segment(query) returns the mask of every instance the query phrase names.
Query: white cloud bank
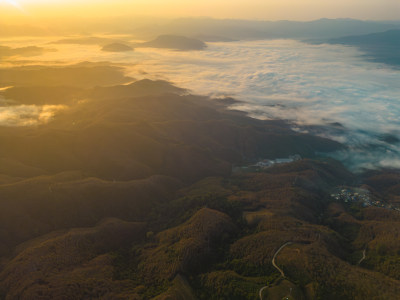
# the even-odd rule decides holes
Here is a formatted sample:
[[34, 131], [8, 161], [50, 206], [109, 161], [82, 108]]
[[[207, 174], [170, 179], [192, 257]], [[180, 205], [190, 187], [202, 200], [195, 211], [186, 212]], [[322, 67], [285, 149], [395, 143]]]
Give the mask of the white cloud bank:
[[344, 143], [350, 147], [350, 151], [335, 154], [335, 157], [341, 159], [354, 169], [400, 166], [400, 147], [392, 140], [390, 145], [383, 137], [389, 135], [393, 138], [400, 137], [400, 72], [384, 65], [365, 61], [359, 51], [350, 47], [331, 45], [311, 45], [289, 40], [277, 40], [273, 41], [254, 41], [210, 44], [206, 51], [190, 52], [180, 52], [156, 50], [137, 50], [130, 59], [139, 63], [131, 69], [131, 75], [136, 78], [145, 77], [166, 79], [199, 94], [232, 96], [245, 102], [231, 107], [240, 110], [247, 111], [251, 116], [263, 119], [284, 119], [302, 126], [313, 125], [328, 125], [337, 121], [348, 130], [332, 130], [324, 133], [329, 137]]

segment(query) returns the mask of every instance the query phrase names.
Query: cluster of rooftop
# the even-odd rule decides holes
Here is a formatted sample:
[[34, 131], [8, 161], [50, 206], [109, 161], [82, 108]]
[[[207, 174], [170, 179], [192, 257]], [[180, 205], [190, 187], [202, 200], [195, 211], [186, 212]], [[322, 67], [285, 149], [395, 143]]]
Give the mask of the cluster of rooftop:
[[337, 201], [341, 201], [347, 203], [361, 203], [363, 207], [375, 206], [388, 209], [400, 211], [400, 208], [388, 203], [386, 203], [372, 196], [369, 190], [360, 188], [342, 188], [339, 192], [331, 194], [331, 197]]

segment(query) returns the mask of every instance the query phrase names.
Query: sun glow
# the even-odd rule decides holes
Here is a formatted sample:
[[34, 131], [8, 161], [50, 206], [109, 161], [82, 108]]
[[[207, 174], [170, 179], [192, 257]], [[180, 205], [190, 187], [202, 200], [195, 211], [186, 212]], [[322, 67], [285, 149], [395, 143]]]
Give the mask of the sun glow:
[[18, 1], [12, 0], [0, 0], [0, 4], [5, 4], [11, 6], [19, 11], [23, 15], [27, 15], [27, 13], [25, 9], [23, 7]]
[[3, 1], [19, 9], [22, 9], [22, 7], [17, 1], [11, 0], [5, 0]]

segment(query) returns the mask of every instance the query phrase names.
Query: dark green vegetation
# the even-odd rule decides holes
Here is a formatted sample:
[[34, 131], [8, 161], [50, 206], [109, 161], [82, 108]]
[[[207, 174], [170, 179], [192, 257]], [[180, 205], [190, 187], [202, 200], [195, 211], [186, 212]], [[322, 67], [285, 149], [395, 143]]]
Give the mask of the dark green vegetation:
[[[329, 191], [336, 186], [359, 184], [360, 179], [373, 194], [384, 201], [396, 203], [400, 198], [400, 174], [396, 172], [376, 172], [357, 178], [336, 161], [316, 158], [315, 153], [340, 149], [342, 145], [326, 139], [293, 132], [285, 122], [253, 120], [238, 112], [228, 111], [217, 101], [192, 95], [163, 81], [138, 81], [128, 85], [116, 85], [113, 81], [102, 87], [69, 80], [68, 84], [46, 87], [44, 79], [36, 86], [25, 86], [22, 80], [12, 89], [3, 91], [3, 96], [19, 103], [42, 104], [63, 104], [69, 106], [51, 121], [34, 127], [0, 127], [0, 256], [0, 299], [257, 299], [260, 288], [267, 286], [263, 293], [269, 299], [353, 299], [395, 299], [400, 293], [399, 239], [400, 213], [382, 208], [365, 208], [332, 202]], [[304, 159], [288, 164], [276, 165], [261, 172], [232, 173], [232, 165], [251, 163], [261, 158], [287, 157], [299, 153]], [[288, 277], [283, 280], [271, 263], [276, 250], [288, 241], [292, 242], [277, 255], [276, 262]], [[357, 266], [365, 248], [367, 257]], [[109, 65], [113, 73], [120, 71]]]

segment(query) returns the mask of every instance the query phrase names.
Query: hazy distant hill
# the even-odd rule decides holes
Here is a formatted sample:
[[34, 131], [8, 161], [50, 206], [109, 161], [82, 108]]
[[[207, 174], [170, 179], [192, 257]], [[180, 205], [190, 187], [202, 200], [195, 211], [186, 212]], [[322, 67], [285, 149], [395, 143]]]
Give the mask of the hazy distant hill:
[[389, 65], [396, 66], [400, 66], [400, 30], [388, 30], [388, 31], [376, 33], [366, 34], [368, 35], [349, 36], [333, 39], [328, 40], [328, 43], [335, 44], [340, 44], [358, 47], [361, 51], [365, 52], [368, 57], [373, 60], [377, 62], [385, 63]]
[[383, 32], [367, 34], [368, 35], [352, 36], [347, 36], [339, 38], [329, 40], [331, 43], [355, 45], [360, 46], [365, 46], [388, 47], [390, 46], [395, 47], [400, 47], [400, 29], [398, 30], [390, 30]]
[[286, 38], [302, 39], [317, 38], [331, 38], [340, 37], [346, 35], [359, 35], [399, 28], [399, 24], [382, 23], [370, 21], [364, 21], [349, 19], [322, 19], [308, 22], [290, 21], [260, 21], [204, 18], [184, 18], [174, 20], [167, 24], [160, 26], [152, 26], [142, 27], [132, 31], [135, 36], [146, 38], [163, 34], [171, 34], [187, 36], [217, 36], [228, 40], [257, 39]]
[[52, 42], [52, 44], [68, 44], [87, 45], [99, 45], [103, 46], [117, 41], [113, 39], [100, 37], [92, 36], [83, 36], [81, 37], [77, 37], [65, 38]]
[[56, 50], [41, 48], [43, 47], [31, 46], [24, 47], [18, 48], [13, 48], [5, 46], [0, 46], [0, 57], [23, 56], [21, 57], [36, 56], [41, 55], [47, 52], [56, 51]]
[[[29, 35], [40, 36], [45, 35], [54, 36], [54, 32], [65, 35], [73, 35], [82, 34], [81, 23], [85, 22], [85, 28], [87, 32], [100, 34], [106, 32], [116, 33], [133, 34], [136, 38], [146, 40], [154, 38], [160, 35], [181, 35], [189, 37], [208, 36], [217, 37], [221, 40], [242, 39], [287, 38], [303, 39], [312, 38], [333, 38], [348, 35], [359, 35], [399, 28], [400, 23], [387, 21], [382, 22], [347, 19], [323, 19], [305, 22], [293, 21], [262, 21], [231, 19], [193, 18], [183, 18], [172, 20], [146, 17], [140, 18], [123, 17], [100, 20], [95, 20], [79, 18], [63, 25], [50, 23], [42, 27], [22, 25], [10, 25], [0, 24], [0, 36], [24, 36]], [[99, 37], [93, 39], [83, 40], [79, 38], [64, 39], [61, 43], [84, 43], [105, 45], [107, 41]]]
[[111, 52], [121, 52], [132, 51], [133, 49], [133, 48], [127, 45], [120, 43], [111, 43], [113, 44], [108, 44], [102, 47], [102, 51]]
[[194, 38], [199, 39], [202, 41], [207, 42], [230, 42], [237, 41], [237, 40], [225, 37], [210, 35], [199, 35], [194, 37]]
[[164, 48], [184, 51], [195, 50], [204, 50], [207, 46], [203, 41], [196, 39], [183, 36], [171, 35], [161, 35], [152, 41], [136, 44], [135, 43], [135, 47], [143, 47], [160, 48]]

